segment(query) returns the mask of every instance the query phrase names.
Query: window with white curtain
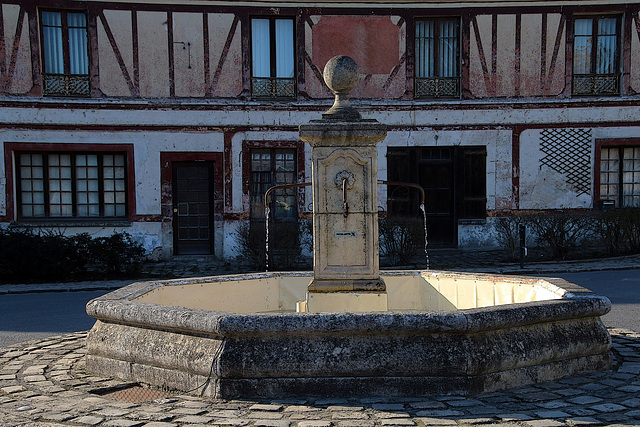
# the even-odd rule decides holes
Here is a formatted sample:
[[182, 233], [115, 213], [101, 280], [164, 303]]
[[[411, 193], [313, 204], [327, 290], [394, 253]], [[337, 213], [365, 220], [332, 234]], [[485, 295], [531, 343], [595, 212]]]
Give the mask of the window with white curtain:
[[290, 98], [296, 96], [295, 67], [294, 29], [294, 18], [261, 17], [251, 19], [252, 80], [252, 93], [254, 97], [279, 98]]
[[433, 98], [448, 97], [460, 97], [460, 41], [459, 32], [460, 24], [458, 18], [434, 18], [432, 19], [420, 19], [415, 22], [415, 96], [420, 97], [429, 97]]
[[90, 95], [89, 78], [89, 69], [87, 31], [87, 20], [85, 12], [65, 11], [40, 11], [41, 25], [43, 65], [43, 91], [45, 95], [64, 96], [86, 96]]
[[574, 20], [573, 78], [573, 95], [613, 95], [618, 94], [620, 85], [619, 36], [620, 21], [618, 16], [601, 16], [597, 17], [581, 17]]

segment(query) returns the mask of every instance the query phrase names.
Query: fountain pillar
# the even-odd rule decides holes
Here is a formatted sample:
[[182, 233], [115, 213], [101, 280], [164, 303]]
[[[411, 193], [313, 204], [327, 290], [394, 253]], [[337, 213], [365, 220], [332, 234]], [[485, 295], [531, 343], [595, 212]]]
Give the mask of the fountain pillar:
[[318, 312], [323, 311], [382, 311], [387, 309], [387, 297], [385, 283], [380, 277], [379, 270], [377, 177], [377, 151], [376, 144], [386, 137], [386, 126], [375, 120], [365, 120], [349, 103], [348, 94], [359, 83], [359, 69], [354, 60], [346, 56], [337, 56], [329, 60], [324, 70], [324, 80], [335, 95], [334, 105], [323, 115], [321, 120], [313, 120], [299, 127], [300, 138], [311, 145], [313, 210], [314, 277], [308, 288], [306, 301], [300, 304], [300, 311]]

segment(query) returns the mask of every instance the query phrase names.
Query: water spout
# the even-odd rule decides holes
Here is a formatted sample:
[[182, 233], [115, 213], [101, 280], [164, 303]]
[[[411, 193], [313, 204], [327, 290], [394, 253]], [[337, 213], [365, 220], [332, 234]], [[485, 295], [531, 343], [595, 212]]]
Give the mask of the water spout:
[[420, 202], [419, 207], [422, 213], [424, 225], [425, 243], [424, 247], [425, 255], [426, 268], [428, 271], [429, 267], [428, 242], [427, 223], [427, 219], [425, 207], [425, 194], [424, 190], [420, 185], [412, 183], [400, 182], [378, 181], [378, 183], [383, 185], [392, 186], [409, 187], [417, 189], [420, 193]]
[[426, 267], [427, 271], [430, 267], [430, 264], [428, 250], [428, 240], [427, 221], [426, 212], [424, 203], [421, 203], [419, 207], [422, 212], [424, 225], [424, 230], [425, 242], [424, 246], [425, 258]]
[[268, 204], [266, 204], [265, 207], [265, 271], [269, 271], [269, 226], [270, 208]]
[[347, 191], [348, 179], [346, 176], [342, 178], [342, 188], [343, 196], [342, 194], [343, 202], [343, 214], [344, 218], [348, 218], [349, 208], [347, 200]]

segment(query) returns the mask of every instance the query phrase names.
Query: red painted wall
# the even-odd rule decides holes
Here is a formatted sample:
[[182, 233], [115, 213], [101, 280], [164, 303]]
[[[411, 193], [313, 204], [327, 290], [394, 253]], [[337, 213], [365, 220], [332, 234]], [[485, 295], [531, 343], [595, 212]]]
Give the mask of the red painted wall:
[[398, 64], [399, 54], [399, 27], [394, 25], [389, 17], [379, 16], [323, 16], [317, 25], [313, 25], [313, 62], [321, 71], [329, 59], [337, 55], [347, 55], [354, 59], [360, 67], [362, 74], [389, 74], [394, 66]]

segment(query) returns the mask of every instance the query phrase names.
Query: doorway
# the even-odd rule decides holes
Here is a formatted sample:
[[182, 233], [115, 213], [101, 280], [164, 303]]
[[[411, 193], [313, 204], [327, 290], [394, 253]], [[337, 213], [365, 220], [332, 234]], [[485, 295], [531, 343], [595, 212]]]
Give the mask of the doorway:
[[195, 162], [178, 162], [173, 164], [173, 219], [174, 255], [207, 255], [214, 254], [214, 162], [203, 161]]
[[[387, 155], [388, 180], [419, 184], [425, 190], [425, 204], [429, 241], [430, 247], [456, 247], [458, 238], [458, 219], [482, 219], [486, 217], [486, 148], [482, 146], [444, 146], [442, 147], [389, 147]], [[401, 187], [388, 189], [388, 212], [390, 216], [420, 216], [418, 195]]]

